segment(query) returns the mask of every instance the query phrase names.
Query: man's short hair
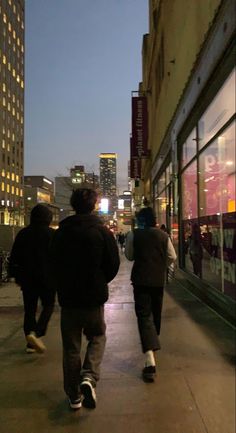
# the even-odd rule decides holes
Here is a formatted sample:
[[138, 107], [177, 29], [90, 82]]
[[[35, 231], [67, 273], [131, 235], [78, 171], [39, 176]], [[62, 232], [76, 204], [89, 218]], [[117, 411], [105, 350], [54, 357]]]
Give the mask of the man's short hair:
[[97, 194], [94, 190], [86, 188], [80, 188], [73, 191], [70, 201], [70, 203], [75, 212], [81, 214], [85, 214], [90, 213], [94, 210], [97, 199]]

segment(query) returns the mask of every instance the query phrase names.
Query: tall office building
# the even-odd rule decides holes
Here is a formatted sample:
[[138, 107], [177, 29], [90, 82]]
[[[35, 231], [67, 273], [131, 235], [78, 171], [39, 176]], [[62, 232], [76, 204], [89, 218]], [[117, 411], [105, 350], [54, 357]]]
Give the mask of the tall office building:
[[116, 164], [117, 157], [117, 153], [102, 153], [99, 155], [100, 159], [100, 187], [102, 196], [109, 199], [109, 211], [115, 211], [117, 207], [117, 162]]
[[0, 0], [0, 27], [1, 31], [0, 36], [0, 224], [13, 225], [23, 225], [24, 220], [23, 211], [23, 157], [24, 145], [24, 0]]

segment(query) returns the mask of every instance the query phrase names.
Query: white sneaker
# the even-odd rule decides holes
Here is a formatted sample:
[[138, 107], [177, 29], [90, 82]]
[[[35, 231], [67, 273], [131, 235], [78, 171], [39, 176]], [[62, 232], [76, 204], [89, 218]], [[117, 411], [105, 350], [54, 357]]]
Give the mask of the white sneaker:
[[39, 353], [44, 353], [46, 349], [46, 347], [40, 338], [36, 337], [36, 336], [34, 332], [32, 332], [26, 336], [27, 343], [28, 343]]
[[36, 350], [28, 343], [26, 346], [26, 353], [31, 354], [36, 353]]
[[76, 410], [80, 409], [82, 405], [81, 400], [81, 398], [79, 398], [75, 400], [71, 399], [69, 399], [69, 404], [71, 409]]
[[86, 379], [83, 379], [80, 385], [80, 389], [82, 394], [83, 394], [84, 398], [82, 403], [84, 407], [88, 408], [93, 409], [96, 407], [96, 393], [94, 388], [89, 378], [84, 378]]

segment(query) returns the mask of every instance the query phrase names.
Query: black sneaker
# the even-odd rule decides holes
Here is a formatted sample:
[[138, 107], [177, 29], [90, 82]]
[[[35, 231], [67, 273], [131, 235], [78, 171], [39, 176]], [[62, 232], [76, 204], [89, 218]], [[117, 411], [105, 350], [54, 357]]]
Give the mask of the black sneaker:
[[147, 366], [143, 368], [142, 373], [143, 380], [146, 382], [154, 382], [154, 380], [156, 372], [156, 367], [154, 366]]
[[83, 394], [84, 398], [82, 403], [84, 407], [88, 408], [93, 409], [96, 407], [96, 393], [94, 388], [89, 378], [84, 378], [86, 379], [83, 379], [80, 385], [80, 389], [82, 394]]
[[77, 399], [69, 399], [69, 403], [70, 407], [72, 410], [76, 410], [80, 409], [82, 405], [81, 399], [80, 397]]

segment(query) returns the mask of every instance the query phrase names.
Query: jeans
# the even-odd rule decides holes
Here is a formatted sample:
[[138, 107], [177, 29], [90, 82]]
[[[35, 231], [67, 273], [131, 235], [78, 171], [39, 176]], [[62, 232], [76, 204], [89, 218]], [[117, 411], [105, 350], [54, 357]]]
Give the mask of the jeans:
[[[27, 335], [31, 332], [35, 332], [36, 336], [39, 337], [46, 335], [47, 326], [53, 312], [55, 299], [55, 291], [35, 287], [31, 288], [22, 287], [23, 298], [24, 306], [24, 322], [23, 326], [24, 330], [24, 334]], [[42, 305], [42, 309], [38, 319], [36, 321], [36, 317], [38, 302], [40, 300]]]
[[139, 286], [134, 284], [134, 293], [135, 309], [138, 325], [139, 334], [140, 336], [143, 353], [149, 350], [155, 351], [161, 349], [159, 338], [161, 326], [161, 318], [163, 299], [163, 287], [155, 287]]
[[[61, 328], [63, 347], [63, 364], [64, 386], [65, 393], [72, 399], [76, 399], [80, 394], [79, 384], [84, 377], [88, 377], [91, 381], [94, 387], [100, 376], [100, 365], [104, 354], [106, 339], [105, 333], [106, 327], [104, 319], [104, 307], [100, 306], [91, 309], [79, 308], [66, 308], [62, 307], [61, 312]], [[83, 364], [81, 360], [81, 353], [82, 333], [86, 336], [88, 342]]]

